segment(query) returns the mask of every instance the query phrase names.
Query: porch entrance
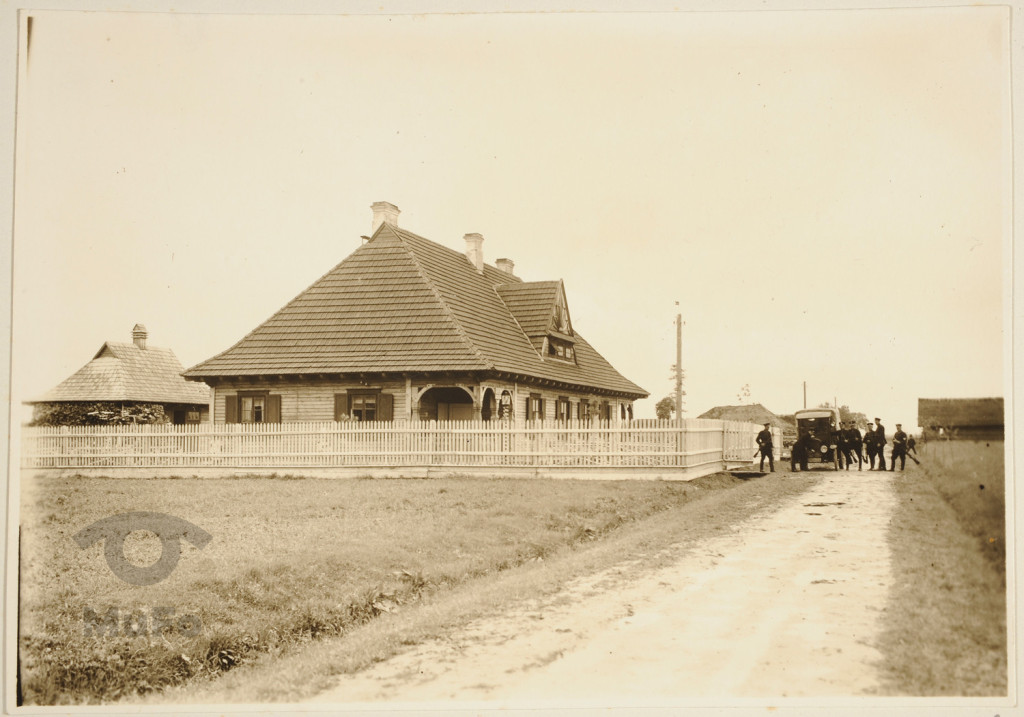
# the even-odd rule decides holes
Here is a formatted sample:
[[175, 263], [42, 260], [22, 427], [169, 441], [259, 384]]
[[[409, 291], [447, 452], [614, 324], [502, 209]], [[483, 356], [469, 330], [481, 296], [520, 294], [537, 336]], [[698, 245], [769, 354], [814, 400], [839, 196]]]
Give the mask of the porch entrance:
[[474, 408], [472, 396], [462, 388], [454, 387], [434, 387], [425, 392], [419, 401], [420, 420], [474, 420]]

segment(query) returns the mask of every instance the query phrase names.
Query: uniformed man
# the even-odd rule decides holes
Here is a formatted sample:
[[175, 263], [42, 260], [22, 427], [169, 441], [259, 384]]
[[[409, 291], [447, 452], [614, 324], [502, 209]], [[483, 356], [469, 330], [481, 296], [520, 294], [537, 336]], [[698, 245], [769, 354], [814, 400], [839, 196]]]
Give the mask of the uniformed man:
[[770, 429], [770, 423], [766, 422], [762, 431], [757, 434], [756, 440], [761, 454], [759, 471], [763, 472], [764, 459], [767, 457], [769, 462], [771, 472], [774, 472], [773, 451], [773, 438]]
[[876, 445], [873, 425], [870, 421], [866, 427], [863, 440], [866, 454], [869, 461], [869, 470], [875, 470], [875, 463], [878, 453]]
[[847, 466], [849, 467], [852, 461], [852, 456], [856, 456], [858, 463], [858, 471], [862, 470], [863, 459], [862, 448], [863, 443], [861, 434], [854, 421], [849, 421], [847, 424], [846, 434], [847, 450]]
[[828, 445], [835, 446], [836, 456], [836, 465], [843, 469], [843, 451], [846, 445], [846, 436], [843, 435], [843, 430], [845, 426], [843, 423], [829, 423], [831, 430], [828, 436]]
[[876, 470], [886, 471], [884, 451], [887, 441], [884, 426], [880, 423], [880, 418], [876, 417], [875, 422], [876, 428], [874, 433], [875, 439], [875, 445], [879, 462], [879, 466]]
[[896, 459], [900, 458], [900, 470], [903, 471], [905, 467], [907, 443], [907, 434], [902, 431], [901, 424], [896, 423], [896, 431], [893, 436], [893, 445], [891, 455], [891, 466], [890, 471], [895, 471]]
[[913, 435], [909, 435], [907, 442], [907, 449], [906, 453], [907, 457], [914, 461], [916, 465], [920, 465], [920, 462], [916, 456], [918, 455], [916, 449], [916, 440]]
[[847, 442], [846, 431], [846, 422], [841, 421], [834, 432], [832, 441], [837, 447], [837, 460], [840, 468], [849, 468], [850, 462], [848, 451], [849, 447]]
[[806, 431], [801, 428], [798, 437], [791, 450], [791, 469], [795, 471], [798, 463], [801, 470], [808, 471], [809, 449], [810, 437]]

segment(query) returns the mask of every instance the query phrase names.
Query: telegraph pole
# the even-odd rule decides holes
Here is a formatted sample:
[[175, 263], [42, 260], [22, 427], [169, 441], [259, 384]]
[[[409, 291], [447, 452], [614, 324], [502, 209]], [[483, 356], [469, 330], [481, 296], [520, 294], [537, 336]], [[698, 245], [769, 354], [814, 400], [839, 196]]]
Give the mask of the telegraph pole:
[[[682, 326], [681, 313], [677, 313], [676, 321], [677, 335], [677, 349], [675, 379], [675, 400], [676, 416], [681, 427], [682, 424], [682, 411], [681, 407], [682, 399], [682, 369], [681, 365], [682, 355]], [[678, 302], [675, 303], [678, 307]]]
[[806, 409], [807, 407], [806, 381], [804, 381], [803, 384], [803, 408]]

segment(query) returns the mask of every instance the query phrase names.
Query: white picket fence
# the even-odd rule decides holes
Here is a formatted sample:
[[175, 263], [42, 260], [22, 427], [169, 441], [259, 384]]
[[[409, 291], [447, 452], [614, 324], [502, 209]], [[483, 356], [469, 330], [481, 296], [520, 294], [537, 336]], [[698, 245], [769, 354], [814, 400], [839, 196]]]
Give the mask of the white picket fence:
[[745, 423], [704, 419], [684, 419], [681, 426], [677, 421], [636, 420], [625, 423], [459, 421], [232, 424], [31, 427], [23, 429], [21, 467], [31, 469], [192, 468], [267, 469], [407, 467], [644, 468], [686, 468], [724, 462], [749, 462], [756, 449], [755, 437], [761, 426]]

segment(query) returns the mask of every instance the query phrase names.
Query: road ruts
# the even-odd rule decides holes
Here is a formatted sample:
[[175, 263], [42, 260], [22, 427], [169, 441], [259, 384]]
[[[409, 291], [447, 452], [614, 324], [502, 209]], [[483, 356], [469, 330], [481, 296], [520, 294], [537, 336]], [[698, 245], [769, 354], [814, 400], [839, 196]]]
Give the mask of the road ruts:
[[886, 531], [895, 502], [890, 473], [832, 472], [806, 492], [740, 524], [728, 534], [698, 542], [670, 566], [627, 581], [623, 570], [611, 570], [571, 585], [557, 595], [475, 623], [446, 639], [425, 644], [359, 674], [342, 678], [337, 687], [318, 696], [315, 701], [360, 702], [487, 701], [499, 705], [554, 704], [665, 704], [697, 697], [706, 699], [845, 696], [864, 694], [878, 684], [876, 639], [891, 577]]

